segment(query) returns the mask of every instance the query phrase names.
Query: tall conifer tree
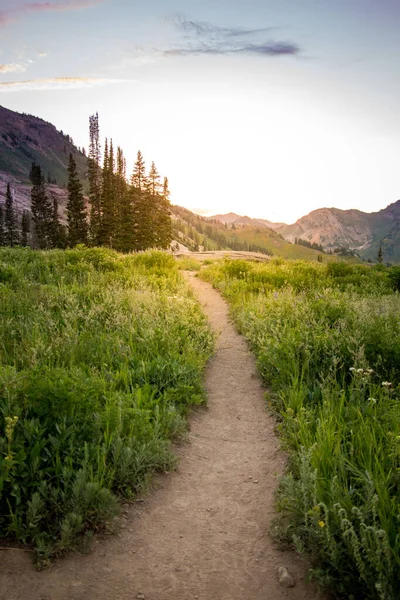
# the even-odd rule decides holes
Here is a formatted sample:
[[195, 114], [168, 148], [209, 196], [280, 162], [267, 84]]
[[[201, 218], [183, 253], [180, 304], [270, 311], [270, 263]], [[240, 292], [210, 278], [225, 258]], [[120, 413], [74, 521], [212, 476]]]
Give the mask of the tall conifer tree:
[[114, 169], [115, 165], [112, 141], [108, 145], [108, 140], [106, 139], [105, 144], [102, 177], [101, 213], [100, 240], [101, 245], [112, 247], [114, 234]]
[[14, 246], [19, 243], [19, 236], [17, 216], [15, 211], [12, 193], [10, 183], [8, 183], [7, 186], [5, 206], [4, 224], [5, 232], [5, 244], [9, 246]]
[[129, 191], [126, 179], [126, 162], [124, 158], [122, 149], [118, 146], [117, 155], [117, 171], [115, 177], [115, 197], [116, 217], [115, 248], [123, 252], [130, 252], [135, 248], [134, 243], [134, 223], [133, 214], [132, 195]]
[[153, 234], [152, 211], [151, 201], [149, 193], [149, 184], [146, 176], [145, 163], [142, 153], [138, 150], [137, 158], [131, 178], [133, 201], [134, 228], [135, 232], [134, 243], [135, 250], [144, 250], [153, 246]]
[[52, 223], [52, 248], [58, 248], [65, 249], [67, 246], [67, 230], [65, 226], [60, 221], [58, 200], [53, 197]]
[[133, 173], [131, 179], [131, 184], [140, 192], [144, 192], [146, 187], [146, 173], [145, 162], [142, 154], [140, 149], [137, 154], [137, 159], [134, 165]]
[[89, 197], [91, 206], [90, 213], [90, 238], [93, 245], [98, 245], [100, 241], [101, 211], [101, 166], [100, 168], [101, 153], [99, 137], [99, 119], [97, 113], [89, 117], [89, 136], [90, 134], [88, 157], [87, 161], [88, 167], [89, 191]]
[[21, 232], [21, 242], [20, 242], [23, 247], [26, 247], [28, 244], [28, 236], [30, 232], [30, 223], [31, 219], [29, 211], [24, 211], [22, 217], [22, 221], [21, 225], [22, 229]]
[[148, 247], [160, 247], [159, 231], [160, 219], [160, 193], [161, 187], [160, 180], [160, 176], [155, 165], [153, 160], [146, 181], [146, 212], [148, 233], [147, 234], [146, 240]]
[[31, 206], [33, 222], [35, 227], [35, 238], [38, 249], [47, 249], [52, 247], [54, 238], [54, 213], [52, 204], [47, 195], [44, 179], [40, 166], [33, 162], [30, 174], [30, 179], [32, 183], [31, 196]]
[[68, 244], [73, 247], [79, 244], [87, 244], [88, 240], [88, 230], [87, 215], [84, 200], [82, 186], [78, 174], [75, 160], [71, 152], [69, 156], [68, 177], [68, 200], [66, 208], [67, 212], [68, 234]]
[[150, 168], [149, 174], [147, 180], [147, 191], [152, 197], [156, 197], [160, 192], [161, 188], [160, 181], [160, 176], [155, 165], [154, 161], [153, 161]]
[[163, 184], [163, 191], [161, 196], [159, 197], [158, 214], [159, 243], [161, 248], [167, 249], [170, 245], [173, 237], [172, 230], [172, 225], [170, 203], [170, 195], [168, 178], [165, 176]]

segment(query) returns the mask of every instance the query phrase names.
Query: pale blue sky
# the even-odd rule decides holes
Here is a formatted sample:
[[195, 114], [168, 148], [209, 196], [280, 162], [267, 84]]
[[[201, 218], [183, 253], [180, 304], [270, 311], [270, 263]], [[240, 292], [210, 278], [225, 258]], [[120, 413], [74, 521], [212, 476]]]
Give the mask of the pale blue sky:
[[110, 137], [125, 150], [130, 171], [136, 152], [140, 147], [149, 164], [154, 159], [161, 173], [169, 176], [174, 203], [211, 212], [229, 211], [290, 222], [320, 206], [377, 210], [400, 198], [400, 114], [397, 103], [400, 96], [400, 2], [396, 0], [150, 0], [144, 2], [121, 0], [52, 0], [48, 2], [0, 0], [0, 105], [38, 115], [71, 135], [78, 145], [87, 146], [88, 115], [98, 110], [102, 136]]

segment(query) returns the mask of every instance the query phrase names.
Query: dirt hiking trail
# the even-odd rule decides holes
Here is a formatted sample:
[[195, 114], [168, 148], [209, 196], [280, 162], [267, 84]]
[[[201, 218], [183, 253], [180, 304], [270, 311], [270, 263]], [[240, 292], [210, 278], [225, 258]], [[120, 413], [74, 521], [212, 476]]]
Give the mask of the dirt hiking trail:
[[[314, 587], [305, 583], [306, 566], [292, 552], [278, 552], [268, 533], [269, 523], [273, 513], [273, 493], [276, 487], [276, 473], [282, 473], [285, 460], [274, 434], [274, 420], [267, 414], [260, 380], [244, 338], [239, 335], [229, 320], [227, 304], [210, 285], [195, 278], [193, 274], [186, 274], [204, 307], [213, 328], [219, 332], [215, 355], [208, 365], [206, 376], [208, 407], [195, 410], [191, 418], [189, 441], [176, 448], [180, 458], [177, 472], [154, 478], [154, 484], [142, 504], [127, 507], [120, 521], [122, 527], [119, 534], [105, 539], [96, 538], [90, 555], [71, 554], [42, 572], [34, 572], [30, 554], [16, 550], [0, 550], [0, 596], [1, 600], [233, 600], [315, 600], [320, 597]], [[286, 566], [296, 581], [295, 587], [286, 588], [279, 584], [277, 571], [280, 566]]]

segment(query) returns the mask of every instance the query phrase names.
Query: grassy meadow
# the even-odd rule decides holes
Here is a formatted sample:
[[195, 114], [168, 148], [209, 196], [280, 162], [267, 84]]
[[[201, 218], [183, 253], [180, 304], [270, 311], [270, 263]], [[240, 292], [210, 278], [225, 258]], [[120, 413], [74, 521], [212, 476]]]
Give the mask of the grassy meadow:
[[235, 321], [256, 355], [260, 372], [269, 388], [268, 405], [277, 416], [283, 444], [289, 455], [287, 472], [280, 481], [277, 498], [278, 517], [273, 526], [273, 533], [280, 542], [291, 545], [312, 559], [312, 576], [342, 598], [393, 600], [400, 598], [400, 300], [399, 293], [400, 270], [336, 263], [323, 264], [273, 259], [267, 264], [225, 260], [207, 267], [199, 275], [214, 284], [230, 302]]
[[42, 565], [52, 555], [69, 549], [84, 548], [95, 530], [110, 523], [118, 511], [118, 497], [134, 498], [154, 471], [172, 469], [175, 463], [170, 441], [185, 432], [188, 407], [204, 401], [202, 370], [212, 350], [213, 340], [207, 323], [172, 257], [162, 251], [125, 256], [106, 249], [82, 248], [65, 251], [34, 252], [27, 249], [0, 249], [0, 458], [0, 537], [31, 545]]

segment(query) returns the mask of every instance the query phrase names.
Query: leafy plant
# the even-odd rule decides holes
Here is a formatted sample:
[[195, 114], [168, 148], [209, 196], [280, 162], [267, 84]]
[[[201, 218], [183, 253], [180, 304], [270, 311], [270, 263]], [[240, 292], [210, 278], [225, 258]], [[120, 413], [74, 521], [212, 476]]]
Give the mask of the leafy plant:
[[278, 517], [272, 527], [277, 538], [309, 556], [313, 564], [312, 575], [323, 585], [335, 591], [340, 597], [394, 600], [400, 596], [400, 545], [398, 533], [400, 485], [399, 470], [400, 448], [400, 341], [400, 297], [392, 292], [390, 270], [382, 266], [378, 268], [337, 263], [315, 264], [274, 260], [264, 265], [249, 263], [246, 269], [227, 261], [212, 265], [199, 274], [219, 288], [229, 300], [236, 323], [247, 338], [256, 356], [261, 374], [270, 388], [267, 404], [277, 416], [283, 445], [289, 453], [289, 468], [280, 482], [277, 497]]
[[212, 350], [212, 337], [205, 319], [171, 256], [160, 251], [126, 256], [104, 249], [78, 247], [67, 251], [36, 252], [26, 249], [5, 249], [0, 251], [0, 261], [7, 275], [0, 285], [0, 459], [0, 534], [34, 546], [38, 560], [43, 565], [54, 554], [70, 549], [86, 547], [92, 531], [110, 524], [118, 510], [118, 496], [134, 497], [153, 472], [173, 468], [175, 461], [169, 440], [183, 435], [186, 427], [185, 417], [191, 404], [203, 402], [202, 370]]

